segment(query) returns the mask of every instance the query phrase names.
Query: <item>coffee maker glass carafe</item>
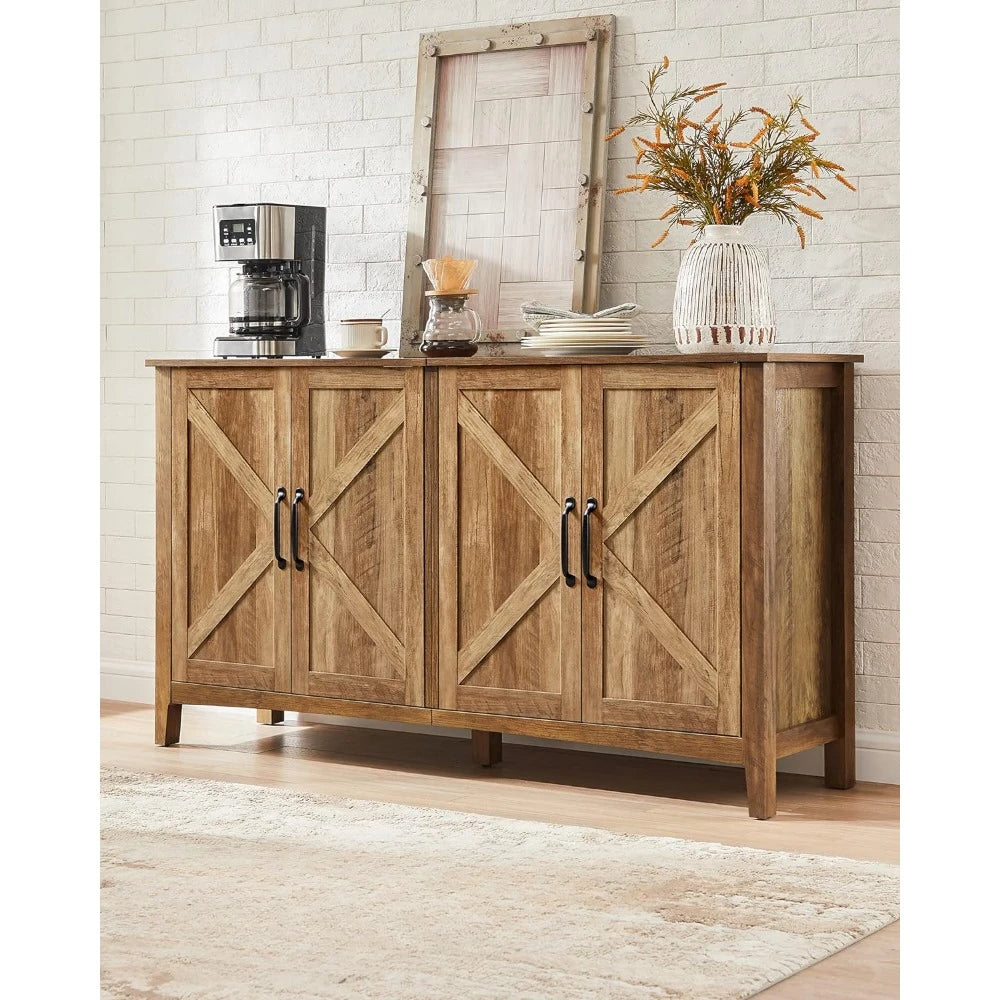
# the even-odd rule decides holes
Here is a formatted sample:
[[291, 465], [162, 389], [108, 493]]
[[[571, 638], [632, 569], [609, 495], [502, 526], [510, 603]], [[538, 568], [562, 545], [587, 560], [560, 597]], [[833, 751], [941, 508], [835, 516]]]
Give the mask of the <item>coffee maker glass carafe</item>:
[[229, 291], [229, 335], [246, 336], [295, 337], [303, 326], [309, 322], [310, 285], [308, 277], [299, 270], [295, 261], [245, 262], [239, 272], [234, 272]]

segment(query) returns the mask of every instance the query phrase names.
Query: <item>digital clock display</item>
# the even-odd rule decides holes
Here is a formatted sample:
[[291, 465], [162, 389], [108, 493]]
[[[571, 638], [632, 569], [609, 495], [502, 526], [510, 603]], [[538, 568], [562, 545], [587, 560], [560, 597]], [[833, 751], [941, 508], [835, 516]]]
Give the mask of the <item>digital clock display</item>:
[[234, 233], [241, 234], [245, 232], [245, 227], [243, 222], [232, 222], [232, 230]]

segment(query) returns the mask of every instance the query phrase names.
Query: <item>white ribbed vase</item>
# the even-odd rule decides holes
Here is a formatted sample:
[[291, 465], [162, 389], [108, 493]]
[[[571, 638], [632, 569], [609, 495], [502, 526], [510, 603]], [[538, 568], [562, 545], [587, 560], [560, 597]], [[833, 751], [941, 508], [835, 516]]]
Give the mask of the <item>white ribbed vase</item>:
[[724, 352], [765, 350], [773, 343], [775, 335], [770, 277], [765, 254], [760, 248], [746, 241], [740, 225], [708, 225], [697, 243], [686, 251], [681, 263], [676, 284], [673, 311], [675, 341], [681, 352]]

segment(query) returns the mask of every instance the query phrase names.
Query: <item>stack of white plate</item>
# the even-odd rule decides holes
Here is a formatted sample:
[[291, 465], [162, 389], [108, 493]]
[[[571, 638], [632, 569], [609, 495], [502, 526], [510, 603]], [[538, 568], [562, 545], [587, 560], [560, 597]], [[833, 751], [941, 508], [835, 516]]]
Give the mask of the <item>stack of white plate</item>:
[[522, 349], [557, 355], [590, 354], [626, 354], [650, 343], [645, 335], [633, 333], [630, 318], [574, 318], [546, 320], [540, 324], [538, 335], [524, 337], [521, 341]]

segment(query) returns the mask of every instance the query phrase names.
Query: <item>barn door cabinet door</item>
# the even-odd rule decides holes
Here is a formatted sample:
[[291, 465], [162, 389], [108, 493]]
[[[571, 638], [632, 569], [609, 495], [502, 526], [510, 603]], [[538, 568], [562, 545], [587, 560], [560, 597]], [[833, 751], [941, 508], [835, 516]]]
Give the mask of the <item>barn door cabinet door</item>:
[[275, 691], [289, 691], [290, 572], [276, 559], [276, 548], [286, 544], [288, 505], [281, 492], [289, 487], [289, 371], [278, 369], [272, 372], [231, 370], [215, 371], [174, 371], [171, 390], [171, 575], [172, 597], [171, 677], [175, 681]]
[[561, 533], [564, 527], [576, 540], [577, 510], [562, 516], [568, 499], [580, 502], [580, 376], [579, 367], [541, 366], [505, 369], [441, 369], [438, 383], [439, 708], [471, 712], [561, 720], [580, 720], [580, 584], [569, 585], [561, 570]]
[[583, 481], [593, 512], [587, 517], [589, 580], [583, 591], [583, 719], [600, 724], [730, 735], [740, 733], [739, 426], [739, 370], [736, 364], [695, 366], [596, 366], [583, 371]]
[[292, 394], [293, 542], [292, 563], [292, 691], [304, 695], [411, 705], [423, 705], [423, 453], [422, 370], [364, 369], [348, 370], [313, 369], [294, 373]]

